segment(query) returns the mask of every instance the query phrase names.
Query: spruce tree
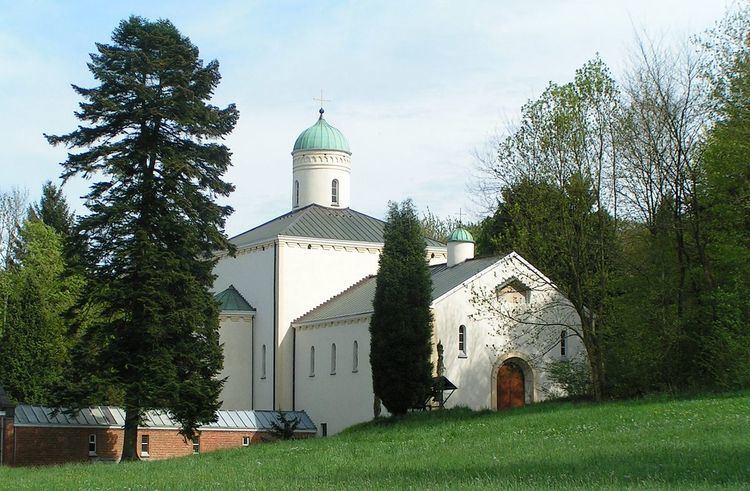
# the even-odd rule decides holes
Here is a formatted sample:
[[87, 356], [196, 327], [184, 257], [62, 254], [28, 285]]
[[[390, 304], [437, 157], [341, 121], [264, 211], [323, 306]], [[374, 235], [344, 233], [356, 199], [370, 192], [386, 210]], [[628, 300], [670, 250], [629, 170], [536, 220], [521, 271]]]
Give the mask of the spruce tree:
[[432, 378], [431, 354], [432, 316], [430, 308], [431, 300], [431, 277], [426, 258], [425, 242], [420, 233], [420, 222], [411, 201], [407, 200], [399, 206], [395, 203], [389, 203], [388, 219], [384, 232], [384, 247], [379, 262], [375, 296], [373, 304], [374, 310], [370, 325], [371, 343], [370, 361], [372, 368], [374, 392], [391, 414], [402, 415], [410, 408], [421, 406], [426, 400], [431, 390]]
[[88, 66], [99, 85], [93, 88], [72, 87], [84, 99], [76, 116], [83, 123], [73, 132], [60, 136], [47, 136], [48, 142], [79, 149], [63, 162], [63, 180], [75, 176], [97, 179], [85, 198], [89, 213], [80, 219], [77, 228], [86, 241], [85, 261], [89, 278], [87, 296], [104, 307], [99, 321], [89, 328], [75, 352], [89, 370], [82, 379], [71, 385], [66, 402], [76, 408], [91, 402], [84, 396], [118, 390], [126, 413], [122, 459], [136, 459], [137, 427], [147, 409], [169, 410], [187, 438], [193, 437], [199, 424], [214, 420], [223, 381], [217, 378], [223, 361], [218, 332], [218, 306], [209, 290], [214, 280], [215, 251], [231, 248], [222, 228], [232, 208], [218, 205], [214, 200], [232, 192], [234, 187], [221, 178], [231, 164], [229, 148], [215, 141], [232, 132], [239, 114], [233, 103], [222, 109], [208, 103], [220, 80], [218, 61], [204, 63], [197, 48], [167, 20], [150, 21], [132, 16], [114, 30], [111, 44], [97, 44]]
[[61, 188], [54, 185], [51, 181], [47, 181], [43, 186], [42, 191], [42, 195], [38, 204], [34, 204], [29, 207], [28, 218], [31, 220], [39, 220], [59, 233], [64, 239], [70, 235], [74, 219], [74, 215], [70, 211]]

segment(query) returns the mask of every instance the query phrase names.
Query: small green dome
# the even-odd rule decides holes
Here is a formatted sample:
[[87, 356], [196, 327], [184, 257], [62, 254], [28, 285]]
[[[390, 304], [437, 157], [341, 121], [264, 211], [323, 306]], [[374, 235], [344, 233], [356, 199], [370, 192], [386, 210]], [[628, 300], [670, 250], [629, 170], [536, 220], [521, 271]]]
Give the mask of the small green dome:
[[303, 131], [296, 140], [294, 146], [293, 151], [306, 150], [331, 150], [344, 152], [351, 154], [350, 148], [347, 140], [339, 130], [327, 123], [323, 116], [323, 109], [320, 109], [320, 119], [312, 126]]
[[454, 230], [448, 238], [448, 242], [475, 242], [472, 236], [466, 229], [462, 228], [458, 228]]

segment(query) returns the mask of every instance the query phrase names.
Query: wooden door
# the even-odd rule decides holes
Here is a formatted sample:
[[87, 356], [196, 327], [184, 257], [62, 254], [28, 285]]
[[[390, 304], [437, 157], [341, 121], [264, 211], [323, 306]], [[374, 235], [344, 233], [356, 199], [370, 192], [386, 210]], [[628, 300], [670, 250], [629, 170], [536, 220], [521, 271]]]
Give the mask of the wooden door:
[[519, 366], [513, 363], [505, 363], [499, 368], [497, 379], [497, 408], [500, 409], [514, 408], [523, 406], [525, 401], [524, 378], [523, 372]]

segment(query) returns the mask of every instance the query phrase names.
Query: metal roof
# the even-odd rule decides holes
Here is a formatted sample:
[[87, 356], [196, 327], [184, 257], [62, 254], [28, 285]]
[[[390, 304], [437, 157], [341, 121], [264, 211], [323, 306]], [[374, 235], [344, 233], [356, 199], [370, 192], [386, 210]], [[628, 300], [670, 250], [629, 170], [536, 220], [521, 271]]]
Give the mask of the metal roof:
[[305, 150], [332, 150], [345, 152], [351, 154], [349, 143], [340, 130], [330, 125], [323, 117], [324, 110], [321, 107], [319, 120], [312, 126], [303, 131], [296, 140], [292, 151]]
[[[15, 425], [37, 426], [118, 427], [123, 427], [125, 420], [125, 411], [119, 407], [107, 406], [96, 406], [83, 409], [74, 415], [61, 411], [54, 415], [54, 409], [40, 406], [20, 405], [16, 407], [15, 420]], [[218, 421], [201, 426], [198, 430], [223, 429], [272, 430], [272, 421], [277, 421], [277, 412], [268, 410], [219, 410], [217, 414]], [[139, 427], [164, 428], [179, 428], [178, 424], [164, 411], [147, 411], [144, 417], [144, 423]], [[316, 426], [304, 411], [285, 411], [285, 415], [293, 414], [301, 420], [297, 431], [317, 431]]]
[[[240, 246], [274, 238], [280, 236], [287, 236], [373, 243], [382, 244], [385, 222], [348, 208], [329, 208], [315, 204], [311, 204], [278, 217], [230, 239], [235, 245]], [[431, 247], [446, 247], [442, 243], [425, 237], [426, 246]]]
[[220, 304], [221, 311], [253, 311], [257, 310], [251, 306], [233, 285], [230, 285], [227, 289], [215, 295], [214, 297]]
[[[373, 309], [373, 302], [375, 294], [376, 276], [369, 276], [364, 278], [350, 287], [294, 321], [295, 324], [314, 322], [371, 313]], [[503, 256], [494, 256], [483, 258], [471, 259], [449, 268], [446, 263], [430, 266], [432, 282], [432, 300], [435, 300], [475, 275], [499, 261]]]
[[458, 228], [452, 232], [448, 238], [448, 242], [475, 242], [470, 232], [463, 228]]

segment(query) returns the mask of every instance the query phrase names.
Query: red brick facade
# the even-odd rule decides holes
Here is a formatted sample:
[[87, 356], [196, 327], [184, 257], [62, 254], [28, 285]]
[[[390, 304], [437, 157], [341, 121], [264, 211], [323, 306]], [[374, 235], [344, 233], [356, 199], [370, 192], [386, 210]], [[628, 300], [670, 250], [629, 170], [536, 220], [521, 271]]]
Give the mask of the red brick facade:
[[[74, 427], [70, 426], [14, 426], [12, 418], [7, 418], [3, 434], [5, 447], [2, 464], [20, 466], [33, 466], [59, 464], [73, 462], [104, 461], [118, 461], [122, 453], [123, 433], [121, 428]], [[193, 442], [187, 441], [174, 429], [140, 428], [138, 434], [137, 455], [141, 455], [142, 435], [148, 435], [148, 456], [141, 456], [142, 459], [155, 460], [191, 455], [194, 451]], [[243, 446], [243, 437], [248, 437], [251, 444], [273, 439], [269, 433], [250, 430], [201, 430], [199, 438], [200, 453]], [[96, 454], [89, 455], [89, 435], [96, 435]], [[312, 432], [299, 434], [300, 438], [312, 437], [316, 434]]]

